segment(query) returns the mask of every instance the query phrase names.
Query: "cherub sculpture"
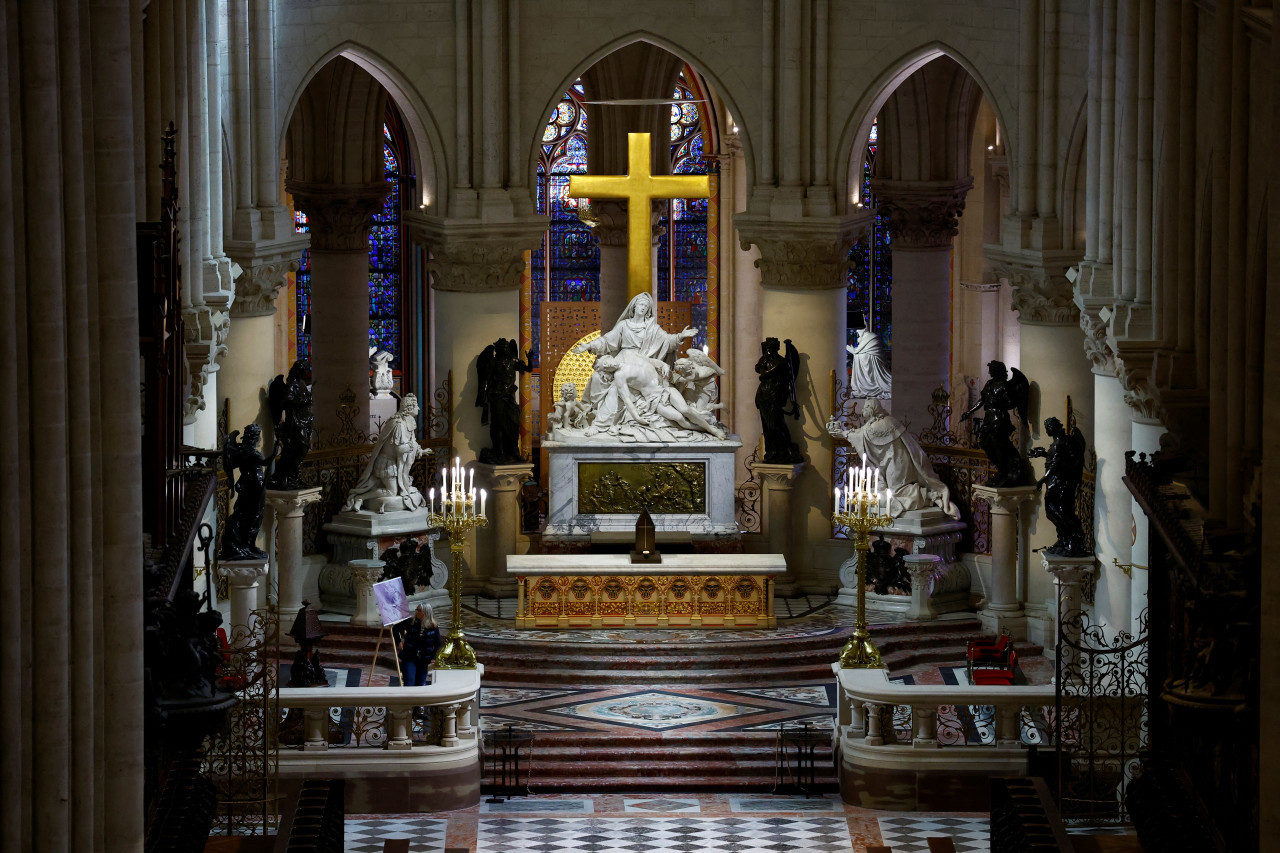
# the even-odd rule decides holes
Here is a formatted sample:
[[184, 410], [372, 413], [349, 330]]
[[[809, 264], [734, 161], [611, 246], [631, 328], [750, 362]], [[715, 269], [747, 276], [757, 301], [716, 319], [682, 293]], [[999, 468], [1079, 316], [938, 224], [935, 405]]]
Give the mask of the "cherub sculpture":
[[[261, 429], [255, 422], [244, 427], [242, 440], [237, 441], [241, 431], [233, 431], [225, 440], [222, 453], [222, 462], [228, 483], [234, 479], [235, 504], [225, 523], [219, 554], [221, 560], [242, 560], [267, 559], [267, 553], [256, 546], [256, 539], [261, 527], [265, 507], [266, 489], [266, 469], [275, 458], [280, 448], [278, 439], [269, 457], [264, 458], [258, 449]], [[239, 479], [233, 476], [238, 469]]]
[[478, 384], [476, 406], [482, 408], [481, 424], [489, 426], [492, 446], [481, 450], [479, 456], [481, 463], [499, 465], [515, 464], [523, 461], [519, 448], [520, 411], [517, 396], [518, 389], [517, 374], [532, 372], [531, 351], [521, 360], [515, 339], [502, 338], [484, 349], [477, 359]]
[[1055, 526], [1057, 538], [1054, 544], [1044, 549], [1047, 554], [1069, 557], [1083, 557], [1089, 555], [1082, 523], [1078, 514], [1076, 500], [1084, 473], [1086, 443], [1082, 432], [1075, 426], [1069, 434], [1059, 419], [1050, 417], [1044, 421], [1045, 432], [1054, 440], [1048, 448], [1033, 448], [1029, 453], [1029, 458], [1045, 458], [1045, 475], [1035, 483], [1038, 488], [1047, 484], [1044, 502], [1047, 517]]
[[1008, 415], [1010, 409], [1017, 410], [1022, 427], [1027, 424], [1029, 392], [1029, 383], [1024, 374], [1014, 367], [1011, 377], [1003, 362], [991, 361], [988, 366], [990, 378], [981, 390], [979, 402], [961, 415], [961, 420], [968, 420], [979, 407], [985, 410], [985, 416], [975, 427], [981, 448], [996, 468], [996, 474], [986, 484], [995, 487], [1014, 487], [1032, 485], [1032, 472], [1020, 449], [1021, 441], [1014, 443], [1017, 429]]
[[792, 440], [785, 421], [786, 415], [798, 419], [799, 413], [795, 385], [800, 363], [799, 355], [789, 338], [786, 342], [786, 357], [779, 353], [780, 346], [777, 338], [769, 337], [761, 345], [762, 354], [754, 368], [759, 377], [759, 384], [755, 398], [755, 404], [760, 413], [765, 450], [763, 462], [767, 464], [796, 464], [803, 461], [798, 445]]
[[686, 401], [706, 416], [722, 407], [718, 400], [717, 377], [724, 375], [726, 371], [701, 350], [691, 347], [686, 356], [676, 360], [673, 372], [672, 384], [678, 387]]
[[294, 490], [306, 488], [307, 484], [299, 477], [299, 467], [311, 448], [314, 429], [314, 416], [312, 410], [311, 369], [309, 359], [297, 359], [289, 370], [287, 378], [279, 374], [268, 387], [268, 404], [274, 426], [274, 432], [281, 449], [269, 483], [271, 489]]
[[562, 385], [560, 400], [555, 403], [554, 410], [548, 417], [548, 431], [547, 436], [549, 440], [555, 440], [557, 431], [567, 429], [582, 429], [588, 425], [590, 413], [589, 407], [579, 399], [576, 384], [571, 382]]

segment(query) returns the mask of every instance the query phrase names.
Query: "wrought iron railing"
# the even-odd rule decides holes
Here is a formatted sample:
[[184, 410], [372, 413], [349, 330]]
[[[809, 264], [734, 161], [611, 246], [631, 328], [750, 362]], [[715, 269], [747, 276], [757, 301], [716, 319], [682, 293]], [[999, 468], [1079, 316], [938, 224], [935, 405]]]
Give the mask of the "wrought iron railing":
[[754, 465], [758, 462], [761, 447], [757, 446], [744, 461], [743, 465], [747, 473], [745, 479], [736, 486], [735, 495], [735, 519], [740, 533], [761, 533], [761, 486], [759, 478], [754, 469]]

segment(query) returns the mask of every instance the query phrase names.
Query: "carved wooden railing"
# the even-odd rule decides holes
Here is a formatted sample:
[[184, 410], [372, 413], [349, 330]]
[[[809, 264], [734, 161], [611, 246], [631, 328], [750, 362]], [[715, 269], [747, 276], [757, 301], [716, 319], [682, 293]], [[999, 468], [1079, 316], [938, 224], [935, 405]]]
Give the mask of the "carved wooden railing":
[[[479, 758], [478, 699], [483, 666], [475, 670], [435, 670], [430, 685], [422, 687], [371, 687], [281, 688], [278, 695], [283, 718], [279, 728], [281, 768], [295, 766], [319, 773], [354, 764], [391, 770], [408, 766], [455, 765]], [[415, 714], [415, 709], [427, 709], [427, 713]]]

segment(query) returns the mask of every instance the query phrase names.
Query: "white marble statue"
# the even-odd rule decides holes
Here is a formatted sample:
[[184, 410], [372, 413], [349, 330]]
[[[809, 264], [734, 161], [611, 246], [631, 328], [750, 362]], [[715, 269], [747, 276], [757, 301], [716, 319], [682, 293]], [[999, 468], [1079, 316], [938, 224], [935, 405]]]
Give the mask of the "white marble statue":
[[557, 440], [561, 431], [568, 429], [582, 429], [589, 425], [590, 413], [588, 406], [579, 400], [576, 384], [571, 382], [562, 386], [560, 399], [555, 404], [553, 412], [547, 417], [548, 429], [546, 436], [547, 440]]
[[716, 378], [725, 374], [725, 370], [718, 365], [703, 351], [691, 348], [686, 357], [677, 359], [674, 368], [672, 383], [678, 387], [687, 402], [706, 416], [723, 407], [718, 401], [718, 387]]
[[833, 436], [844, 437], [858, 454], [862, 463], [882, 469], [886, 486], [894, 492], [889, 513], [895, 518], [908, 511], [937, 507], [953, 519], [960, 518], [959, 508], [950, 498], [949, 489], [938, 477], [916, 438], [910, 434], [902, 423], [884, 411], [878, 400], [873, 398], [863, 404], [863, 425], [848, 431], [842, 430], [831, 420], [826, 426]]
[[856, 346], [850, 349], [852, 360], [850, 382], [853, 398], [886, 398], [892, 395], [892, 381], [890, 372], [886, 365], [886, 347], [879, 335], [872, 331], [864, 319], [863, 328], [857, 331], [857, 339]]
[[424, 508], [426, 504], [424, 496], [412, 483], [411, 469], [418, 456], [427, 452], [418, 444], [416, 432], [419, 409], [416, 397], [412, 392], [404, 397], [398, 411], [382, 425], [376, 445], [358, 483], [348, 494], [343, 507], [344, 512], [367, 512], [412, 511]]
[[677, 333], [668, 333], [657, 324], [652, 295], [645, 293], [633, 297], [613, 328], [595, 340], [575, 347], [573, 351], [596, 354], [593, 373], [584, 390], [582, 402], [594, 413], [590, 425], [581, 430], [557, 429], [557, 440], [572, 442], [673, 442], [724, 438], [725, 431], [714, 416], [713, 395], [704, 385], [723, 371], [704, 353], [676, 372], [675, 365], [679, 342], [696, 334], [691, 327]]
[[374, 366], [373, 383], [373, 389], [377, 397], [385, 398], [390, 396], [395, 384], [394, 378], [390, 363], [395, 355], [384, 350], [376, 350], [370, 354]]

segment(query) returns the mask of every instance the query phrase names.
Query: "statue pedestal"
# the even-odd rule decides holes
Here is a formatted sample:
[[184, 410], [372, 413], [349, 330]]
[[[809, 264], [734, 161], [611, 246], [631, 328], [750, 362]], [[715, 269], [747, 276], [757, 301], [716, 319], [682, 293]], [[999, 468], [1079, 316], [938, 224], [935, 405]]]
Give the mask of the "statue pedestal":
[[[430, 566], [429, 581], [407, 597], [410, 605], [429, 604], [438, 612], [447, 612], [451, 602], [448, 590], [448, 565], [436, 555], [441, 534], [440, 530], [429, 528], [425, 510], [420, 513], [339, 513], [332, 522], [323, 526], [329, 542], [334, 548], [332, 559], [320, 571], [319, 586], [323, 608], [327, 611], [354, 615], [360, 607], [358, 588], [348, 567], [355, 561], [378, 559], [388, 549], [408, 539], [417, 540], [419, 551], [427, 551], [426, 562]], [[417, 517], [416, 523], [411, 523], [404, 518], [410, 515]], [[358, 519], [353, 516], [367, 516]]]
[[320, 501], [322, 487], [299, 490], [266, 490], [266, 500], [273, 510], [277, 526], [275, 554], [277, 585], [277, 606], [282, 624], [291, 624], [301, 607], [303, 583], [303, 525], [306, 505]]
[[230, 622], [228, 634], [232, 642], [238, 645], [245, 639], [249, 625], [250, 615], [257, 605], [257, 592], [259, 580], [268, 575], [268, 560], [264, 558], [247, 560], [225, 560], [220, 562], [219, 569], [228, 580], [230, 607]]
[[1081, 557], [1066, 557], [1040, 552], [1043, 569], [1054, 577], [1057, 590], [1057, 605], [1056, 624], [1061, 626], [1062, 644], [1058, 644], [1057, 631], [1053, 639], [1056, 655], [1068, 669], [1078, 666], [1078, 647], [1081, 633], [1082, 591], [1083, 583], [1098, 571], [1095, 555], [1091, 554]]
[[[933, 555], [939, 559], [935, 562], [929, 562], [932, 572], [926, 611], [914, 606], [911, 601], [917, 587], [913, 580], [913, 595], [876, 594], [867, 588], [867, 605], [876, 609], [898, 612], [931, 612], [933, 617], [940, 614], [967, 610], [970, 605], [970, 591], [971, 577], [968, 569], [956, 557], [955, 550], [966, 526], [964, 522], [954, 520], [937, 508], [904, 512], [890, 527], [872, 529], [872, 542], [882, 534], [893, 548], [902, 548], [910, 555]], [[856, 560], [851, 556], [840, 568], [841, 587], [836, 603], [849, 606], [856, 606]]]
[[372, 587], [380, 580], [385, 566], [383, 561], [375, 559], [359, 559], [350, 561], [348, 569], [355, 588], [356, 596], [356, 605], [349, 621], [351, 625], [368, 626], [381, 626], [381, 621]]
[[589, 540], [595, 534], [633, 535], [639, 512], [636, 502], [647, 501], [661, 543], [665, 534], [691, 535], [695, 541], [739, 536], [734, 511], [734, 453], [742, 446], [736, 435], [722, 440], [692, 441], [680, 444], [619, 442], [614, 439], [598, 442], [543, 442], [549, 458], [549, 488], [548, 521], [542, 541]]
[[802, 549], [797, 547], [797, 538], [793, 534], [795, 524], [792, 507], [793, 484], [804, 468], [804, 463], [792, 464], [773, 464], [757, 463], [751, 466], [752, 471], [760, 476], [761, 488], [761, 526], [768, 538], [768, 553], [782, 554], [787, 563], [789, 577], [782, 578], [776, 585], [776, 593], [784, 597], [794, 593], [795, 585], [794, 578], [802, 566]]
[[506, 564], [506, 557], [518, 553], [520, 522], [519, 494], [523, 483], [532, 476], [533, 468], [532, 462], [506, 465], [475, 464], [479, 483], [490, 492], [487, 512], [490, 522], [487, 528], [482, 528], [477, 538], [486, 546], [482, 551], [488, 559], [473, 561], [473, 571], [486, 594], [498, 597], [516, 597], [516, 581], [500, 571]]
[[1025, 612], [1017, 594], [1018, 578], [1023, 568], [1022, 551], [1026, 541], [1024, 507], [1036, 499], [1038, 490], [1033, 486], [1011, 487], [993, 487], [978, 484], [973, 490], [975, 499], [985, 500], [991, 508], [991, 572], [987, 605], [979, 614], [984, 630], [995, 635], [1007, 630], [1014, 639], [1025, 639], [1027, 629]]
[[910, 604], [906, 613], [908, 619], [915, 621], [930, 621], [937, 618], [937, 613], [931, 601], [935, 581], [940, 575], [941, 557], [933, 554], [911, 554], [903, 558], [911, 578]]

